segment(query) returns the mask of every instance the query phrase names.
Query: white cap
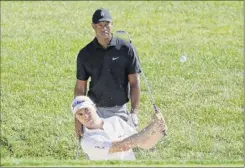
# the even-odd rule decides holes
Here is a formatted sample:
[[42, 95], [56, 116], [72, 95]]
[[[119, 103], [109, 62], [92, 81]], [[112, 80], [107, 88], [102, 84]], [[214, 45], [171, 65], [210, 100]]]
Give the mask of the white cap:
[[78, 96], [74, 98], [71, 104], [71, 111], [73, 114], [74, 116], [75, 114], [79, 109], [86, 108], [91, 108], [94, 104], [90, 98], [86, 96]]

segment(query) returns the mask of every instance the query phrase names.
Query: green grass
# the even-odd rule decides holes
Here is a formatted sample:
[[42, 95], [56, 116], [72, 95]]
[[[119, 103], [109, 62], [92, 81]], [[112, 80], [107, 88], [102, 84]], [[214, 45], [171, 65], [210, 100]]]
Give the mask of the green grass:
[[32, 159], [28, 158], [30, 159], [5, 159], [3, 165], [7, 167], [8, 166], [68, 166], [77, 167], [75, 166], [84, 167], [88, 166], [91, 167], [106, 167], [110, 164], [110, 167], [138, 167], [136, 166], [145, 167], [175, 167], [179, 166], [184, 167], [221, 167], [219, 166], [226, 167], [242, 167], [243, 163], [242, 161], [238, 161], [230, 160], [222, 161], [218, 160], [214, 161], [192, 161], [180, 162], [173, 160], [165, 161], [159, 160], [155, 160], [151, 161], [149, 160], [143, 161], [145, 160], [129, 161], [90, 161], [86, 160], [81, 161], [81, 160], [77, 161], [71, 160], [58, 160], [47, 158], [36, 158], [38, 159], [32, 158]]
[[[168, 137], [164, 139], [157, 145], [156, 150], [135, 150], [138, 161], [133, 163], [119, 162], [102, 162], [106, 165], [163, 165], [167, 166], [214, 165], [224, 166], [234, 165], [243, 166], [244, 148], [244, 93], [243, 72], [244, 68], [243, 53], [244, 49], [243, 18], [244, 10], [242, 1], [229, 2], [225, 1], [129, 1], [125, 2], [105, 1], [79, 1], [69, 2], [61, 1], [53, 2], [49, 1], [23, 2], [17, 1], [15, 2], [1, 2], [1, 165], [7, 166], [22, 165], [64, 165], [90, 165], [94, 163], [84, 160], [85, 156], [81, 151], [79, 161], [74, 161], [75, 151], [77, 143], [75, 138], [73, 118], [70, 112], [70, 103], [73, 97], [76, 67], [76, 56], [80, 49], [94, 38], [94, 33], [90, 25], [92, 15], [95, 9], [103, 6], [110, 10], [114, 19], [114, 31], [121, 29], [128, 31], [138, 52], [143, 70], [147, 77], [152, 93], [157, 105], [166, 118], [168, 126]], [[140, 128], [144, 127], [149, 122], [153, 111], [143, 78], [141, 80]], [[187, 61], [183, 63], [179, 62], [180, 55], [186, 55]], [[102, 163], [93, 162], [98, 166]]]

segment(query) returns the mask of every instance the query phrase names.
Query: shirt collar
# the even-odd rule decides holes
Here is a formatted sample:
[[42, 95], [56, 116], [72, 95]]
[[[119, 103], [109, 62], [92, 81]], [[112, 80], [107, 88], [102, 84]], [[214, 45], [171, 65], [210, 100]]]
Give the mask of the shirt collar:
[[108, 126], [107, 121], [106, 123], [102, 117], [103, 123], [104, 121], [103, 128], [104, 129], [90, 129], [84, 126], [83, 127], [85, 133], [91, 133], [100, 131], [104, 131]]
[[[116, 46], [117, 38], [113, 36], [113, 35], [112, 33], [112, 38], [108, 45], [108, 47], [112, 46]], [[93, 41], [94, 46], [97, 48], [103, 48], [99, 43], [96, 37], [95, 37]]]
[[103, 119], [102, 117], [103, 123], [104, 121], [103, 128], [104, 129], [89, 129], [84, 126], [83, 128], [85, 137], [87, 135], [95, 134], [93, 133], [97, 134], [99, 133], [99, 134], [103, 133], [102, 134], [106, 135], [106, 136], [114, 131], [114, 127], [116, 127], [111, 123], [109, 118]]

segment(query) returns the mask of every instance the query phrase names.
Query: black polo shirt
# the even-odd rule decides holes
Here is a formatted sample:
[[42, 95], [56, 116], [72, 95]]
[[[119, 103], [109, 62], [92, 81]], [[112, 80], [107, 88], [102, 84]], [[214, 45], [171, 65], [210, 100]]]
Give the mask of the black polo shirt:
[[80, 51], [77, 57], [77, 72], [76, 76], [78, 80], [87, 80], [91, 76], [91, 80], [89, 84], [89, 88], [88, 95], [94, 102], [97, 106], [102, 107], [110, 107], [118, 105], [123, 105], [129, 101], [128, 92], [128, 74], [133, 74], [141, 72], [136, 53], [134, 52], [133, 48], [130, 43], [116, 37], [113, 37], [110, 43], [105, 50], [98, 42], [96, 38], [87, 45], [82, 49]]

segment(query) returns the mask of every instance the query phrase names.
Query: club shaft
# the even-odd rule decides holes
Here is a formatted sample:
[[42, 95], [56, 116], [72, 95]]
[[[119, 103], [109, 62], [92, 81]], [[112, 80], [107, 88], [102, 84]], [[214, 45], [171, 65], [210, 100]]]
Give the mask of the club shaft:
[[83, 137], [79, 136], [77, 145], [76, 154], [76, 158], [74, 159], [78, 160], [80, 147], [81, 138]]
[[139, 66], [141, 70], [142, 75], [144, 79], [144, 81], [146, 85], [148, 92], [148, 94], [150, 98], [153, 108], [156, 113], [159, 112], [156, 105], [150, 89], [147, 79], [142, 68], [141, 67], [140, 61], [138, 57], [138, 55], [135, 48], [132, 43], [132, 41], [128, 32], [126, 31], [120, 30], [115, 32], [118, 34], [126, 34], [128, 38], [132, 48], [133, 48], [135, 55], [136, 53], [136, 58], [139, 64]]
[[[148, 94], [150, 98], [153, 108], [156, 113], [158, 112], [158, 110], [153, 97], [149, 86], [148, 81], [144, 72], [139, 61], [138, 56], [136, 56], [140, 67], [143, 78], [148, 92]], [[135, 54], [136, 52], [133, 46], [132, 46], [134, 50]]]

